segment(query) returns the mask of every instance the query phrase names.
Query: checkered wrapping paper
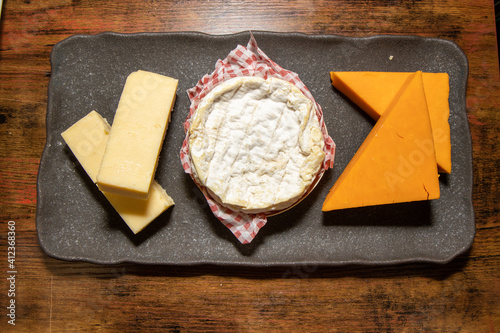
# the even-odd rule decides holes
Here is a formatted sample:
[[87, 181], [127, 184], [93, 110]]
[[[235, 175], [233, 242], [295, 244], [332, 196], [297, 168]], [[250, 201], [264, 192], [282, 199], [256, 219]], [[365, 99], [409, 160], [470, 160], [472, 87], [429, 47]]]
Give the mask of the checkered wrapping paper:
[[228, 55], [224, 60], [218, 60], [213, 72], [202, 77], [195, 87], [187, 90], [188, 96], [191, 102], [189, 114], [184, 124], [184, 128], [186, 135], [180, 153], [181, 161], [185, 172], [189, 174], [198, 186], [205, 197], [213, 213], [237, 238], [243, 244], [249, 243], [254, 239], [258, 232], [267, 222], [267, 214], [247, 214], [231, 210], [212, 199], [206, 188], [197, 183], [192, 173], [188, 147], [190, 122], [193, 115], [202, 99], [214, 88], [219, 84], [234, 77], [249, 76], [261, 77], [265, 79], [271, 77], [280, 78], [293, 84], [301, 90], [303, 94], [311, 100], [315, 106], [317, 116], [323, 133], [325, 144], [325, 158], [322, 169], [311, 187], [312, 189], [327, 169], [333, 167], [335, 151], [335, 144], [327, 132], [321, 107], [314, 99], [311, 93], [299, 78], [297, 74], [284, 69], [274, 62], [258, 47], [252, 33], [250, 39], [246, 47], [239, 45], [233, 50]]

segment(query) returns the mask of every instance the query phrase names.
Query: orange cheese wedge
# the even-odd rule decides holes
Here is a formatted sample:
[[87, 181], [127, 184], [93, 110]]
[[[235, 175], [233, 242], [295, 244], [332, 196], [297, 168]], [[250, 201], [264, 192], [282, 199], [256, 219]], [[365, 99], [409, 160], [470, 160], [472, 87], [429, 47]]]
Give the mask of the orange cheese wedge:
[[435, 199], [439, 198], [440, 194], [438, 175], [431, 125], [423, 86], [422, 73], [418, 72], [409, 76], [386, 110], [382, 115], [330, 191], [324, 202], [322, 210], [327, 211], [347, 208], [405, 202]]
[[[386, 111], [389, 105], [407, 79], [413, 73], [397, 72], [331, 72], [330, 74], [333, 86], [339, 90], [356, 104], [375, 120], [378, 120], [381, 115]], [[451, 156], [450, 127], [448, 122], [449, 114], [449, 77], [447, 73], [423, 73], [423, 82], [429, 113], [432, 128], [438, 166], [440, 172], [447, 173], [451, 173]]]

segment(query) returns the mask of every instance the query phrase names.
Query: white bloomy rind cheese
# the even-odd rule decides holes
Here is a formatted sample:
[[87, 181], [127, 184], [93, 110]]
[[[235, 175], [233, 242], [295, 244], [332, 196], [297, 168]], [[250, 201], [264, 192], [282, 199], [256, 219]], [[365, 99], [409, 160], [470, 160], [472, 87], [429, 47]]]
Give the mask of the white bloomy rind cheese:
[[271, 212], [287, 208], [297, 201], [307, 190], [315, 178], [322, 165], [325, 156], [323, 136], [313, 103], [297, 88], [292, 84], [280, 79], [270, 78], [266, 80], [256, 77], [238, 77], [221, 83], [204, 97], [193, 116], [189, 131], [189, 146], [195, 179], [209, 190], [214, 199], [234, 210], [249, 213]]
[[[110, 126], [105, 119], [100, 116], [97, 112], [93, 111], [77, 122], [61, 134], [63, 138], [78, 160], [90, 178], [95, 183], [104, 153], [110, 130]], [[172, 199], [156, 181], [153, 181], [149, 197], [147, 200], [143, 200], [102, 192], [134, 233], [138, 233], [164, 211], [175, 204]]]
[[127, 79], [120, 99], [97, 178], [98, 187], [103, 191], [141, 199], [147, 199], [150, 186], [156, 170], [159, 153], [161, 149], [175, 99], [178, 80], [154, 73], [143, 71], [137, 71], [130, 74]]

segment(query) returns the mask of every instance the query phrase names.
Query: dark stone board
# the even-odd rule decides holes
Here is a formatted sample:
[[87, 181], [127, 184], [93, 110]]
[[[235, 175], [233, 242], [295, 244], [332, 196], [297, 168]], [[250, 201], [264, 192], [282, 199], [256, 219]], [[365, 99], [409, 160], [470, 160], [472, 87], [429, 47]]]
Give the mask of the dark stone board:
[[[273, 265], [301, 265], [384, 264], [410, 262], [446, 263], [469, 248], [475, 235], [475, 223], [472, 202], [472, 145], [466, 112], [465, 95], [468, 72], [468, 62], [462, 50], [454, 43], [447, 40], [409, 36], [377, 36], [362, 38], [291, 33], [253, 32], [259, 47], [272, 59], [284, 68], [298, 73], [323, 109], [329, 133], [337, 144], [335, 166], [327, 171], [314, 191], [296, 207], [271, 218], [252, 243], [243, 245], [215, 218], [193, 181], [184, 171], [180, 162], [179, 153], [184, 137], [183, 124], [190, 108], [186, 90], [195, 85], [202, 76], [213, 71], [216, 61], [223, 58], [239, 44], [246, 45], [250, 37], [250, 32], [227, 35], [210, 35], [193, 32], [176, 33], [158, 33], [78, 35], [65, 39], [54, 46], [51, 56], [52, 71], [49, 85], [47, 113], [47, 140], [39, 168], [36, 222], [40, 245], [47, 254], [55, 258], [106, 264], [125, 262], [184, 265], [199, 264], [268, 266]], [[331, 86], [329, 71], [411, 71], [447, 72], [450, 77], [450, 117], [453, 169], [451, 174], [440, 176], [441, 198], [437, 200], [359, 208], [323, 213], [320, 208], [328, 192], [375, 123], [361, 110]], [[88, 177], [61, 137], [60, 133], [94, 109], [111, 122], [127, 75], [139, 69], [155, 72], [179, 79], [179, 87], [171, 121], [160, 156], [156, 179], [172, 197], [176, 204], [140, 233], [134, 235]]]

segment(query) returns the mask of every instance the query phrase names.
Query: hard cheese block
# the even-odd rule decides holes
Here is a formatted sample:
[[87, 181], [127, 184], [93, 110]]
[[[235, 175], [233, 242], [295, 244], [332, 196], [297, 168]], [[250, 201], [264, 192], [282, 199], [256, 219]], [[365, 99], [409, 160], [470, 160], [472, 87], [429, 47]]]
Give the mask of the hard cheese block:
[[[411, 73], [399, 72], [331, 72], [330, 74], [333, 85], [361, 108], [375, 120], [378, 120], [387, 108]], [[446, 173], [451, 173], [451, 151], [449, 117], [449, 77], [447, 73], [423, 73], [423, 82], [429, 113], [432, 128], [438, 166], [440, 171]]]
[[323, 205], [323, 211], [366, 206], [433, 199], [439, 198], [440, 194], [438, 175], [431, 128], [425, 97], [421, 71], [409, 76], [395, 97], [391, 104], [378, 121], [330, 191]]
[[[107, 141], [109, 136], [110, 126], [96, 111], [92, 111], [86, 116], [77, 122], [64, 132], [62, 134], [64, 139], [90, 178], [95, 182], [97, 177]], [[114, 194], [102, 192], [134, 233], [138, 233], [164, 211], [175, 204], [172, 199], [155, 180], [151, 186], [151, 192], [147, 200], [142, 200]]]
[[175, 98], [178, 80], [154, 73], [143, 71], [138, 71], [130, 74], [126, 81], [113, 122], [109, 138], [97, 177], [97, 184], [102, 191], [143, 199], [147, 199], [150, 186], [155, 174], [159, 154], [168, 125]]

